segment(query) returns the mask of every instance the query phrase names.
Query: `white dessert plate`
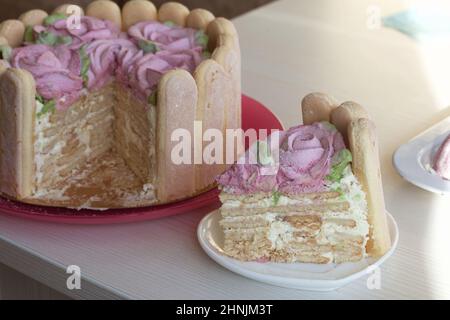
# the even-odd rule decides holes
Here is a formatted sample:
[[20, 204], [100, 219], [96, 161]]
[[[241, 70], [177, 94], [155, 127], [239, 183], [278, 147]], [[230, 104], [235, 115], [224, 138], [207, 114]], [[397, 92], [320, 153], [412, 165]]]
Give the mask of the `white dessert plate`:
[[444, 194], [450, 194], [450, 181], [444, 179], [437, 175], [432, 168], [432, 160], [435, 154], [450, 132], [450, 117], [447, 118], [425, 131], [397, 149], [393, 157], [393, 163], [396, 169], [403, 178], [413, 184], [424, 189], [435, 193]]
[[399, 234], [397, 225], [393, 217], [387, 212], [389, 228], [392, 241], [392, 247], [385, 255], [378, 259], [374, 259], [368, 258], [356, 263], [331, 264], [323, 265], [303, 263], [275, 263], [243, 262], [226, 256], [223, 251], [223, 232], [219, 222], [221, 217], [219, 211], [215, 210], [203, 218], [198, 227], [197, 234], [201, 246], [208, 255], [215, 261], [222, 266], [238, 274], [251, 279], [273, 285], [283, 287], [314, 291], [331, 291], [342, 287], [359, 278], [370, 275], [378, 267], [392, 255], [397, 245]]

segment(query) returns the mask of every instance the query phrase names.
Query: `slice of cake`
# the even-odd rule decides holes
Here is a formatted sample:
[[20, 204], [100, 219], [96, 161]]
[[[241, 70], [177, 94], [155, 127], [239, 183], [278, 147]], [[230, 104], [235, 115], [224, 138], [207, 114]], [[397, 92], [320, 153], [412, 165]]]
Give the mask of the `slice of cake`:
[[433, 168], [438, 175], [444, 179], [449, 180], [450, 180], [450, 134], [440, 146], [433, 160]]
[[[227, 255], [240, 260], [249, 261], [300, 262], [311, 263], [337, 263], [358, 261], [367, 256], [379, 257], [388, 251], [391, 245], [387, 223], [380, 177], [377, 143], [372, 122], [366, 118], [358, 118], [365, 113], [359, 105], [348, 102], [338, 107], [327, 97], [321, 94], [312, 94], [303, 99], [303, 116], [305, 124], [271, 136], [267, 141], [260, 141], [247, 151], [244, 157], [218, 178], [221, 191], [221, 224], [225, 234], [224, 250]], [[258, 160], [251, 164], [251, 159]]]
[[215, 186], [214, 176], [226, 169], [223, 165], [193, 165], [193, 160], [189, 163], [175, 164], [171, 158], [173, 148], [178, 142], [172, 139], [173, 131], [182, 129], [194, 138], [194, 123], [201, 121], [203, 132], [209, 129], [227, 130], [241, 127], [240, 51], [237, 33], [232, 23], [224, 18], [216, 18], [208, 11], [200, 9], [190, 11], [183, 5], [173, 2], [166, 3], [157, 10], [151, 2], [144, 0], [133, 0], [126, 3], [122, 9], [112, 1], [100, 0], [91, 3], [85, 10], [77, 6], [63, 5], [50, 15], [41, 10], [30, 10], [16, 20], [8, 20], [0, 24], [0, 193], [6, 197], [35, 204], [81, 208], [114, 208], [144, 206], [171, 202], [193, 196]]

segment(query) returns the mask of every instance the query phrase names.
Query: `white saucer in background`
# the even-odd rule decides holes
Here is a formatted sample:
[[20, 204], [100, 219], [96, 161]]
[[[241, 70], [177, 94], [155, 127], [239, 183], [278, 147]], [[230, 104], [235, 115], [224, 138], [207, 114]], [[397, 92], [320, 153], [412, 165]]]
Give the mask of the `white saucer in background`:
[[204, 217], [200, 223], [197, 230], [197, 234], [200, 244], [206, 253], [215, 261], [222, 266], [238, 274], [251, 279], [277, 286], [297, 289], [317, 291], [329, 291], [337, 289], [344, 286], [353, 281], [364, 276], [369, 276], [374, 269], [379, 266], [388, 258], [393, 254], [398, 242], [398, 228], [395, 221], [391, 215], [387, 214], [388, 217], [389, 229], [392, 241], [392, 248], [382, 257], [378, 259], [365, 259], [356, 263], [330, 264], [324, 265], [300, 263], [273, 263], [243, 262], [229, 257], [224, 254], [222, 249], [223, 243], [223, 231], [219, 223], [221, 216], [217, 209]]
[[406, 180], [417, 186], [429, 191], [442, 194], [450, 194], [450, 181], [446, 180], [435, 174], [432, 168], [432, 160], [439, 147], [444, 141], [450, 132], [450, 117], [448, 117], [432, 127], [398, 148], [394, 154], [393, 159], [394, 166], [402, 177]]

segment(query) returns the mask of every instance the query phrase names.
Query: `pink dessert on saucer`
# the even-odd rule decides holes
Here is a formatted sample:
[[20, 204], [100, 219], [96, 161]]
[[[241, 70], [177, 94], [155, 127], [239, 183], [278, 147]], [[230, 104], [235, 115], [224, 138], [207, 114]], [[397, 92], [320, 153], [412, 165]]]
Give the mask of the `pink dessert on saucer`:
[[450, 133], [440, 147], [434, 158], [433, 163], [433, 168], [439, 176], [447, 180], [450, 180]]

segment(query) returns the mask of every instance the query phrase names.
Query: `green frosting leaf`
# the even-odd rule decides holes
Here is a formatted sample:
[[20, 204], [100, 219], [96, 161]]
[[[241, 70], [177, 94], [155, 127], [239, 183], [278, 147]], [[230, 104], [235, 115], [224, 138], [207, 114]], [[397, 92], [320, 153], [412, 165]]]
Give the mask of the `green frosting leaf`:
[[70, 36], [60, 36], [48, 31], [44, 31], [40, 33], [39, 34], [36, 43], [41, 44], [52, 46], [61, 45], [68, 45], [72, 43], [72, 37]]
[[66, 19], [67, 17], [68, 16], [62, 13], [56, 13], [51, 15], [50, 15], [46, 17], [43, 23], [45, 26], [49, 26], [54, 24], [56, 22], [60, 20]]
[[34, 31], [32, 26], [27, 26], [24, 35], [24, 41], [28, 43], [33, 43], [35, 42], [34, 35]]
[[333, 156], [331, 164], [332, 166], [330, 172], [330, 173], [326, 178], [331, 181], [336, 182], [340, 181], [343, 175], [343, 172], [347, 166], [352, 160], [352, 156], [351, 152], [347, 149], [343, 149], [338, 153]]
[[143, 50], [145, 54], [150, 53], [155, 53], [159, 50], [158, 49], [157, 45], [153, 42], [148, 40], [142, 40], [139, 40], [138, 45], [141, 50]]
[[36, 100], [43, 104], [45, 104], [45, 101], [43, 97], [37, 94], [36, 95]]
[[272, 196], [273, 205], [278, 205], [278, 203], [282, 194], [278, 191], [273, 191]]
[[[56, 102], [53, 100], [49, 100], [43, 104], [43, 106], [39, 112], [37, 113], [37, 117], [39, 118], [44, 115], [50, 112], [52, 113], [55, 111], [56, 107]], [[42, 97], [41, 98], [42, 100]]]
[[57, 40], [56, 44], [59, 45], [69, 45], [71, 44], [73, 40], [71, 36], [59, 36], [58, 38], [57, 36]]
[[58, 38], [58, 36], [51, 32], [46, 31], [42, 31], [44, 32], [39, 33], [38, 37], [36, 41], [37, 44], [42, 44], [51, 46], [55, 46], [57, 42]]
[[205, 33], [203, 30], [200, 30], [196, 32], [195, 37], [196, 43], [201, 46], [202, 46], [203, 49], [206, 49], [208, 44], [209, 38]]
[[12, 48], [6, 45], [0, 45], [0, 58], [1, 58], [8, 61], [10, 60], [12, 53]]
[[85, 86], [89, 85], [88, 84], [89, 79], [88, 77], [88, 73], [90, 66], [91, 62], [89, 57], [86, 51], [86, 45], [85, 45], [81, 47], [79, 51], [80, 55], [81, 65], [81, 70], [80, 75], [82, 78]]
[[176, 25], [174, 22], [170, 21], [165, 21], [164, 24], [165, 25], [169, 27], [175, 27]]
[[205, 50], [202, 52], [202, 55], [203, 59], [210, 59], [212, 55], [209, 51]]
[[273, 164], [274, 162], [273, 158], [272, 158], [269, 146], [266, 141], [257, 141], [257, 160], [258, 164], [263, 165], [263, 166]]
[[153, 91], [151, 95], [150, 94], [147, 100], [150, 105], [152, 105], [156, 106], [157, 104], [157, 91]]

